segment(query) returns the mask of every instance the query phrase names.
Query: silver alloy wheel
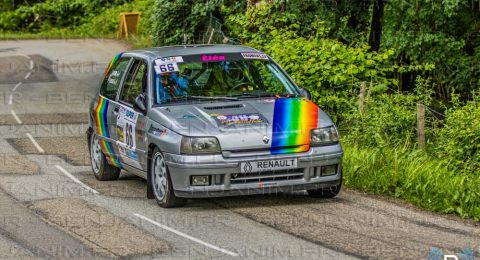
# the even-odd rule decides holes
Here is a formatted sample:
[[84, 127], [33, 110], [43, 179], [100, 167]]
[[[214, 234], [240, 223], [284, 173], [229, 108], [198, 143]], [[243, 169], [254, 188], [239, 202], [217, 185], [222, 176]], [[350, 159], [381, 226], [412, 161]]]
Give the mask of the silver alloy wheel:
[[97, 137], [96, 134], [92, 134], [91, 143], [90, 147], [91, 151], [90, 150], [91, 160], [92, 166], [94, 173], [98, 174], [100, 170], [101, 162], [101, 158], [102, 154], [100, 145]]
[[155, 195], [158, 200], [162, 200], [165, 196], [166, 195], [167, 183], [167, 170], [165, 162], [163, 155], [159, 152], [154, 155], [154, 157], [152, 161], [153, 177], [154, 191]]

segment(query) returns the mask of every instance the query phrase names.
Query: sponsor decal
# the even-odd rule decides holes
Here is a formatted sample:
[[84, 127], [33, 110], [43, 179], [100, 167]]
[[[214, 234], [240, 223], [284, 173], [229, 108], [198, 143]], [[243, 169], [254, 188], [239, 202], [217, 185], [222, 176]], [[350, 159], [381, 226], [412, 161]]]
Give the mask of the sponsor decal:
[[139, 161], [139, 157], [137, 153], [131, 150], [127, 150], [127, 153], [126, 153], [129, 158], [136, 161]]
[[141, 169], [142, 169], [141, 165], [139, 161], [139, 156], [136, 152], [125, 147], [123, 143], [117, 142], [118, 146], [119, 152], [122, 158], [124, 163], [135, 167]]
[[161, 74], [174, 72], [178, 72], [179, 68], [177, 63], [182, 62], [183, 62], [183, 57], [181, 56], [176, 56], [172, 57], [166, 57], [158, 59], [155, 60], [155, 64], [154, 69], [157, 74]]
[[120, 105], [119, 111], [117, 117], [117, 133], [122, 131], [122, 135], [118, 135], [118, 142], [122, 143], [131, 149], [135, 149], [136, 145], [136, 133], [135, 129], [136, 125], [136, 122], [138, 118], [138, 113], [131, 109]]
[[245, 59], [252, 59], [265, 60], [269, 60], [268, 56], [266, 54], [260, 53], [241, 53], [242, 57]]
[[110, 62], [108, 65], [106, 70], [104, 74], [104, 79], [105, 79], [111, 68], [116, 62], [120, 59], [124, 52], [120, 52], [122, 53], [117, 54]]
[[179, 63], [183, 62], [183, 57], [181, 56], [175, 56], [171, 57], [166, 57], [160, 58], [155, 60], [155, 64], [158, 65], [168, 64], [173, 63]]
[[150, 130], [150, 132], [154, 135], [161, 137], [165, 136], [166, 134], [167, 136], [168, 131], [167, 133], [167, 129], [165, 129], [161, 130], [153, 127]]
[[159, 133], [160, 138], [161, 137], [162, 137], [166, 135], [167, 135], [167, 129], [165, 129], [163, 130]]
[[310, 150], [310, 131], [315, 128], [317, 128], [318, 120], [318, 107], [311, 101], [303, 98], [299, 99], [289, 98], [280, 98], [275, 100], [272, 127], [272, 139], [271, 154], [280, 154], [304, 152]]
[[215, 61], [225, 61], [226, 59], [224, 55], [203, 55], [202, 57], [202, 61], [204, 62]]
[[110, 84], [114, 84], [117, 85], [119, 78], [120, 74], [121, 75], [120, 71], [114, 70], [109, 76], [107, 81], [109, 85]]
[[226, 126], [233, 125], [246, 125], [264, 123], [267, 121], [259, 114], [243, 114], [229, 115], [225, 115], [213, 114], [215, 115], [211, 115], [217, 122], [220, 125]]
[[[110, 138], [107, 119], [108, 105], [109, 107], [109, 100], [103, 97], [104, 96], [99, 96], [99, 100], [95, 109], [95, 122], [98, 135], [105, 137]], [[115, 166], [120, 168], [121, 164], [117, 157], [115, 156], [114, 149], [111, 143], [102, 139], [98, 139], [103, 152], [105, 155], [109, 163]]]

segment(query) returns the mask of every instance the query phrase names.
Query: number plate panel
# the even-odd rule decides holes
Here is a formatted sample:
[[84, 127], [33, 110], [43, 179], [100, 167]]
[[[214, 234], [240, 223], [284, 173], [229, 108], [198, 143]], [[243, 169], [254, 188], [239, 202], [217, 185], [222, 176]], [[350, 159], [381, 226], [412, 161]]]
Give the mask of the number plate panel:
[[241, 170], [241, 173], [259, 172], [280, 170], [293, 169], [298, 168], [298, 161], [295, 157], [294, 159], [276, 159], [272, 160], [258, 161], [242, 162], [240, 166]]

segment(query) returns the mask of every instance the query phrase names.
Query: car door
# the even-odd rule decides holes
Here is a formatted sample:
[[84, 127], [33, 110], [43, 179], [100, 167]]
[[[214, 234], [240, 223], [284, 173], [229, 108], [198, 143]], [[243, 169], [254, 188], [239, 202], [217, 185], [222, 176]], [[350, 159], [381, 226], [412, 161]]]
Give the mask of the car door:
[[148, 74], [148, 63], [144, 60], [135, 58], [132, 63], [126, 75], [124, 83], [119, 96], [119, 108], [116, 121], [117, 135], [117, 143], [121, 159], [124, 163], [141, 170], [146, 171], [147, 167], [147, 143], [145, 139], [145, 130], [146, 118], [144, 114], [133, 109], [133, 105], [137, 96], [141, 94], [146, 95]]
[[116, 102], [119, 90], [131, 60], [131, 57], [119, 57], [106, 72], [105, 76], [99, 91], [99, 96], [94, 111], [93, 110], [98, 135], [102, 143], [102, 150], [112, 164], [118, 167], [122, 167], [118, 160], [118, 149], [116, 146], [116, 110], [118, 110], [118, 103]]

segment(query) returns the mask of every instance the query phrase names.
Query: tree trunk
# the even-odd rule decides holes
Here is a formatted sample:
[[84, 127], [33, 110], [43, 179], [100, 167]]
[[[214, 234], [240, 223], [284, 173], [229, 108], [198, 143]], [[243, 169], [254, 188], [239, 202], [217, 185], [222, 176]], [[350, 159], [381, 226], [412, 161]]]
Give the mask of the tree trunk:
[[384, 14], [384, 0], [373, 0], [373, 12], [372, 17], [371, 28], [369, 38], [370, 51], [378, 51], [380, 47], [380, 43], [382, 30], [382, 21]]

